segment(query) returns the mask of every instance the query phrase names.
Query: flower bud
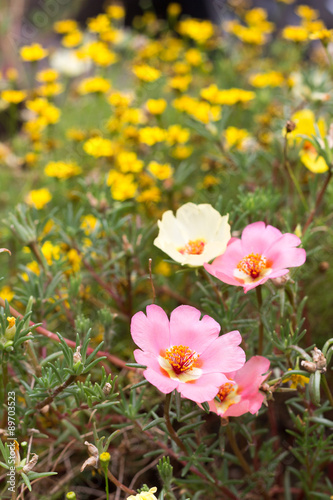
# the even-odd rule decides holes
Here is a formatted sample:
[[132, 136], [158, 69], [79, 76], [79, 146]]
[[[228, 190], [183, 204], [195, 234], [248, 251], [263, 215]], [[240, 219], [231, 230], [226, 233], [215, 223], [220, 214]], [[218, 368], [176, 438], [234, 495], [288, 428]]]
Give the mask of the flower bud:
[[314, 373], [316, 370], [316, 365], [315, 363], [304, 360], [301, 361], [301, 366], [307, 371], [311, 373]]
[[5, 337], [7, 340], [11, 340], [14, 338], [16, 331], [16, 318], [14, 317], [7, 317], [8, 325], [5, 331]]
[[29, 472], [34, 468], [37, 463], [38, 459], [38, 455], [34, 453], [31, 459], [32, 460], [29, 460], [28, 464], [25, 465], [22, 470], [25, 474]]
[[80, 353], [81, 346], [78, 346], [76, 349], [76, 350], [73, 355], [73, 361], [74, 365], [78, 365], [77, 364], [82, 362], [82, 357]]
[[99, 459], [101, 464], [106, 466], [110, 462], [111, 456], [108, 452], [104, 452], [100, 454]]
[[104, 386], [103, 388], [103, 392], [105, 396], [108, 396], [110, 393], [112, 389], [112, 388], [111, 384], [107, 382]]

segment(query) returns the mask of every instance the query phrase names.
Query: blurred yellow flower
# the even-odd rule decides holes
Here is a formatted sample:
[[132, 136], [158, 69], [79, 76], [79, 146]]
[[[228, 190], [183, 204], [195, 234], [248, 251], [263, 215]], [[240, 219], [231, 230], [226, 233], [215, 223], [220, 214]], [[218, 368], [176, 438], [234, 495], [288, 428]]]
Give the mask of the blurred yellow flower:
[[189, 18], [180, 22], [178, 26], [178, 30], [181, 35], [186, 36], [192, 39], [201, 44], [205, 42], [209, 39], [214, 35], [214, 28], [213, 24], [209, 21]]
[[40, 188], [42, 189], [35, 190], [31, 190], [27, 195], [25, 199], [26, 203], [31, 206], [33, 206], [38, 210], [43, 208], [52, 198], [52, 196], [50, 192], [47, 188]]
[[40, 44], [36, 43], [30, 46], [25, 46], [21, 47], [20, 52], [21, 59], [25, 61], [29, 61], [31, 62], [40, 60], [44, 58], [49, 54], [48, 50], [44, 49]]
[[112, 141], [98, 136], [97, 137], [93, 137], [89, 139], [83, 144], [83, 148], [86, 153], [97, 158], [102, 157], [106, 157], [110, 156], [114, 154], [114, 145]]
[[82, 216], [82, 221], [80, 225], [80, 226], [84, 231], [84, 232], [87, 236], [94, 232], [95, 229], [97, 224], [98, 220], [95, 216], [91, 214], [88, 214], [83, 217]]
[[137, 76], [136, 77], [145, 82], [152, 82], [157, 80], [161, 75], [161, 71], [153, 67], [146, 64], [142, 64], [140, 65], [134, 65], [132, 69], [133, 73]]
[[114, 170], [111, 170], [107, 178], [107, 185], [111, 187], [111, 195], [114, 200], [120, 201], [124, 201], [134, 197], [136, 193], [137, 189], [137, 185], [134, 181], [134, 176], [131, 174], [123, 174], [118, 172]]
[[309, 37], [309, 33], [307, 29], [302, 26], [294, 26], [290, 25], [285, 27], [282, 32], [282, 36], [284, 39], [296, 42], [302, 42], [307, 41]]
[[95, 76], [97, 77], [93, 77], [87, 78], [81, 81], [78, 87], [77, 92], [82, 95], [84, 95], [90, 93], [106, 93], [111, 87], [111, 82], [102, 77], [101, 77]]
[[17, 90], [3, 90], [1, 93], [1, 99], [9, 103], [16, 104], [20, 103], [21, 102], [27, 97], [27, 93], [25, 91]]
[[[309, 377], [297, 374], [292, 374], [287, 378], [285, 378], [283, 382], [291, 381], [290, 388], [293, 389], [297, 389], [298, 386], [303, 387], [305, 387], [305, 384], [308, 384], [310, 379], [309, 378]], [[289, 372], [292, 369], [288, 369]]]
[[81, 174], [82, 170], [77, 164], [73, 162], [55, 161], [50, 161], [46, 166], [44, 170], [45, 174], [50, 177], [54, 177], [62, 180], [66, 180], [74, 176]]
[[254, 86], [259, 88], [268, 87], [266, 86], [274, 87], [281, 86], [284, 82], [284, 78], [282, 73], [278, 71], [269, 71], [271, 72], [262, 73], [258, 73], [251, 76], [249, 82]]
[[76, 21], [71, 19], [67, 19], [65, 20], [61, 20], [54, 23], [53, 28], [55, 32], [62, 34], [71, 32], [77, 29], [78, 25]]
[[83, 33], [77, 29], [68, 33], [63, 37], [61, 42], [64, 47], [69, 48], [78, 47], [76, 46], [80, 45], [83, 39]]
[[170, 125], [167, 130], [167, 136], [166, 141], [167, 139], [168, 144], [172, 145], [177, 144], [183, 144], [187, 142], [189, 140], [190, 136], [190, 130], [186, 128], [184, 128], [177, 124], [173, 125]]
[[170, 164], [166, 163], [167, 164], [161, 164], [155, 161], [151, 161], [148, 166], [148, 171], [155, 177], [160, 180], [165, 180], [171, 178], [173, 174], [173, 169]]
[[43, 83], [49, 83], [53, 82], [57, 79], [59, 78], [59, 72], [51, 68], [47, 68], [38, 72], [36, 75], [36, 80]]
[[226, 142], [228, 148], [235, 148], [241, 150], [243, 149], [243, 147], [245, 139], [249, 137], [249, 134], [247, 130], [238, 128], [233, 126], [230, 126], [224, 131], [224, 135]]
[[149, 188], [142, 191], [136, 198], [136, 200], [140, 203], [146, 203], [150, 202], [157, 203], [161, 200], [161, 193], [160, 189], [156, 186], [153, 186]]
[[98, 33], [102, 33], [109, 30], [111, 26], [110, 25], [110, 21], [107, 15], [105, 14], [99, 14], [97, 17], [88, 19], [87, 25], [89, 30], [90, 31]]
[[139, 141], [150, 146], [152, 146], [157, 143], [160, 142], [164, 141], [167, 137], [167, 133], [165, 130], [158, 127], [145, 127], [139, 130]]
[[5, 285], [0, 290], [0, 296], [3, 300], [7, 300], [9, 302], [12, 300], [15, 294], [9, 286]]
[[55, 260], [59, 260], [60, 256], [60, 246], [58, 245], [54, 245], [49, 241], [45, 241], [41, 248], [42, 253], [46, 260], [48, 265], [52, 265], [53, 261]]
[[112, 4], [114, 5], [109, 5], [106, 9], [106, 13], [111, 19], [115, 19], [117, 20], [122, 19], [125, 15], [125, 10], [123, 6], [122, 5]]
[[147, 110], [152, 114], [157, 115], [162, 114], [166, 108], [167, 104], [166, 100], [162, 98], [160, 99], [149, 99], [146, 103]]
[[144, 166], [144, 162], [141, 160], [137, 158], [137, 154], [134, 152], [125, 151], [121, 152], [117, 155], [116, 160], [118, 166], [122, 173], [127, 173], [129, 172], [138, 173], [142, 171]]

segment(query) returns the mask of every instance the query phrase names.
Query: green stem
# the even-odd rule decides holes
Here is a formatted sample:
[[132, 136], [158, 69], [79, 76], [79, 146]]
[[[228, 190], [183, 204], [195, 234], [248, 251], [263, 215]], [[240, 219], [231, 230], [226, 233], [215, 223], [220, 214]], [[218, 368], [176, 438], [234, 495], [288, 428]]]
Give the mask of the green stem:
[[105, 488], [106, 496], [106, 500], [109, 500], [109, 484], [108, 475], [108, 471], [107, 467], [104, 468], [105, 482]]
[[170, 416], [169, 414], [170, 408], [171, 396], [172, 392], [166, 395], [166, 397], [164, 407], [164, 416], [165, 422], [171, 438], [179, 447], [184, 453], [185, 455], [189, 455], [188, 454], [187, 450], [184, 444], [179, 437], [174, 429], [170, 420]]
[[256, 292], [258, 304], [259, 314], [259, 328], [258, 349], [258, 355], [262, 355], [263, 350], [264, 332], [264, 326], [262, 320], [261, 310], [262, 306], [262, 292], [261, 287], [260, 285], [256, 287]]
[[305, 198], [298, 182], [290, 166], [288, 158], [288, 143], [287, 134], [286, 134], [284, 142], [284, 152], [283, 150], [284, 158], [284, 166], [288, 173], [290, 178], [292, 181], [295, 187], [304, 207], [306, 211], [308, 208]]
[[315, 215], [323, 198], [332, 176], [333, 175], [332, 166], [330, 166], [330, 169], [327, 176], [323, 186], [318, 195], [316, 200], [315, 205], [308, 218], [304, 226], [302, 234], [304, 235], [306, 231], [312, 222]]
[[322, 384], [325, 392], [330, 402], [330, 404], [333, 408], [333, 396], [331, 392], [326, 378], [324, 374], [321, 378]]
[[250, 467], [243, 455], [237, 443], [233, 430], [229, 424], [226, 427], [226, 431], [230, 445], [234, 453], [238, 459], [241, 466], [246, 474], [251, 474], [252, 472]]

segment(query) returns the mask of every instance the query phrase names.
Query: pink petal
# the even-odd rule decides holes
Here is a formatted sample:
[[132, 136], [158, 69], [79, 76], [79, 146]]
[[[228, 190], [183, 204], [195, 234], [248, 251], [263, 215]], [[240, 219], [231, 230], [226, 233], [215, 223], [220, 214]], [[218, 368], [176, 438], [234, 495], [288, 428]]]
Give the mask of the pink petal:
[[200, 403], [211, 400], [215, 397], [218, 392], [220, 386], [228, 381], [226, 377], [221, 373], [216, 373], [214, 374], [206, 374], [194, 381], [190, 383], [183, 383], [179, 384], [178, 390], [183, 397], [194, 401]]
[[149, 368], [143, 372], [146, 379], [153, 385], [159, 389], [162, 393], [167, 394], [171, 392], [178, 387], [179, 383], [177, 380], [174, 380], [150, 368]]
[[232, 405], [222, 414], [220, 415], [226, 418], [227, 417], [237, 417], [242, 415], [248, 412], [249, 410], [249, 400], [245, 399], [239, 402]]
[[201, 312], [192, 306], [182, 305], [173, 310], [170, 317], [170, 345], [182, 345], [187, 346], [194, 350], [199, 354], [218, 337], [220, 330], [220, 325], [212, 318], [206, 315], [200, 321]]
[[238, 385], [240, 389], [242, 396], [253, 392], [257, 392], [262, 383], [265, 378], [266, 377], [262, 375], [267, 372], [270, 365], [270, 361], [266, 358], [262, 356], [252, 356], [245, 364], [245, 365], [234, 374], [234, 379]]
[[277, 229], [272, 226], [266, 226], [264, 222], [260, 221], [261, 222], [256, 222], [249, 225], [244, 229], [241, 237], [243, 250], [245, 256], [251, 253], [256, 253], [263, 254], [266, 248], [270, 247], [273, 242], [277, 239], [281, 237], [282, 233]]
[[[300, 239], [295, 236], [287, 233], [268, 249], [267, 252], [266, 257], [273, 262], [273, 268], [275, 269], [282, 268], [297, 267], [301, 265], [305, 262], [306, 258], [306, 253], [304, 249], [298, 248], [294, 248], [294, 245], [300, 243]], [[293, 242], [293, 246], [291, 246], [291, 242]]]
[[245, 352], [239, 347], [238, 347], [242, 340], [240, 333], [237, 331], [233, 331], [219, 337], [202, 353], [199, 359], [202, 363], [201, 367], [204, 373], [217, 373], [221, 372], [225, 373], [240, 369], [244, 365], [246, 357], [245, 356]]
[[158, 355], [160, 351], [170, 346], [170, 334], [168, 317], [162, 308], [156, 305], [150, 305], [146, 307], [147, 317], [143, 312], [139, 312], [134, 315], [131, 321], [131, 333], [133, 340], [136, 344], [139, 347], [143, 350], [151, 352]]

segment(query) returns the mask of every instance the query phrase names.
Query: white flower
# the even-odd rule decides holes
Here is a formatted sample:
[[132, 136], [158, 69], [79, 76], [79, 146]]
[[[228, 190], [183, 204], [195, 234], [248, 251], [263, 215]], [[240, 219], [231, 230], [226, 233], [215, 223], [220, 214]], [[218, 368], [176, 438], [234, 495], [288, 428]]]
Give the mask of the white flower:
[[180, 263], [195, 267], [200, 266], [218, 256], [224, 253], [228, 242], [231, 236], [228, 221], [228, 215], [223, 216], [209, 204], [201, 204], [187, 203], [178, 209], [175, 217], [171, 209], [162, 215], [162, 220], [158, 221], [159, 231], [158, 237], [154, 240], [154, 244], [168, 255], [174, 260]]
[[92, 63], [88, 60], [79, 59], [76, 54], [76, 50], [59, 49], [50, 56], [50, 64], [52, 68], [56, 70], [60, 73], [68, 77], [76, 77], [82, 74], [87, 72], [91, 67]]

